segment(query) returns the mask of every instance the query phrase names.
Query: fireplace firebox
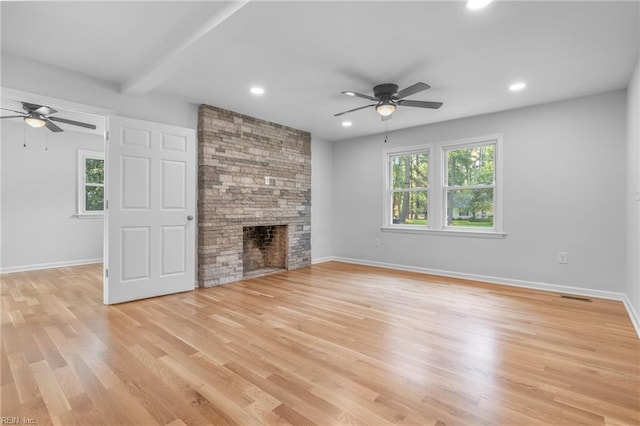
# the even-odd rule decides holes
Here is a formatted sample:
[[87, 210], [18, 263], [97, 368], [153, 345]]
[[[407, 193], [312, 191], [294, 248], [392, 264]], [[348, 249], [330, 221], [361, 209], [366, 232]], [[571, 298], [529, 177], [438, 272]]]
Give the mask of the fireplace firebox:
[[287, 225], [268, 225], [266, 226], [257, 226], [243, 227], [243, 274], [244, 278], [254, 277], [269, 274], [287, 269]]

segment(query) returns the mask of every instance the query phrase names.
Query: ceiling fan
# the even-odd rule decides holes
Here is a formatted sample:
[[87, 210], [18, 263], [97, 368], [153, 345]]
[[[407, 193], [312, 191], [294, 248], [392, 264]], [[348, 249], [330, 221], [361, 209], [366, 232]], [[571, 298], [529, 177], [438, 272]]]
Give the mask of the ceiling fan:
[[425, 90], [431, 88], [427, 83], [418, 82], [402, 90], [398, 91], [398, 85], [390, 83], [376, 85], [373, 89], [374, 96], [367, 95], [351, 91], [343, 91], [342, 94], [349, 96], [353, 96], [362, 98], [376, 102], [368, 105], [356, 108], [333, 115], [339, 116], [373, 106], [384, 121], [392, 118], [392, 114], [398, 106], [404, 106], [435, 109], [439, 108], [444, 104], [441, 102], [421, 101], [413, 100], [405, 100], [404, 98]]
[[4, 108], [0, 108], [0, 109], [13, 112], [21, 115], [2, 116], [0, 119], [15, 118], [23, 118], [26, 123], [32, 127], [39, 128], [46, 126], [51, 132], [61, 132], [64, 130], [53, 122], [58, 122], [90, 129], [96, 129], [95, 125], [62, 118], [53, 116], [57, 111], [49, 107], [25, 102], [21, 102], [22, 106], [25, 112]]

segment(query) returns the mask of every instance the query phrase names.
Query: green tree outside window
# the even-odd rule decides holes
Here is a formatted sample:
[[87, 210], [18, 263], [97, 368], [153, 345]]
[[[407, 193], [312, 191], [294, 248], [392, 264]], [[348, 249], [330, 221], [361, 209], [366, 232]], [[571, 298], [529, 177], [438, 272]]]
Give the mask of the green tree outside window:
[[99, 212], [104, 210], [104, 160], [95, 158], [85, 158], [84, 191], [85, 207], [85, 211], [90, 212]]

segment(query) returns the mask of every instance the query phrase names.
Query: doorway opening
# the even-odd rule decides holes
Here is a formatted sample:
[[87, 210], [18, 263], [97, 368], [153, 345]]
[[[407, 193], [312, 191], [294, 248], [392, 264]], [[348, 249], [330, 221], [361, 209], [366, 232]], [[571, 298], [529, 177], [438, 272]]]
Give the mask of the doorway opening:
[[94, 125], [95, 129], [70, 124], [56, 120], [41, 127], [29, 122], [16, 113], [14, 118], [2, 120], [2, 204], [2, 252], [0, 260], [0, 273], [7, 273], [105, 263], [105, 222], [103, 205], [106, 184], [105, 177], [105, 136], [106, 118], [110, 111], [16, 90], [2, 88], [1, 107], [18, 112], [26, 110], [24, 103], [50, 107], [44, 115]]

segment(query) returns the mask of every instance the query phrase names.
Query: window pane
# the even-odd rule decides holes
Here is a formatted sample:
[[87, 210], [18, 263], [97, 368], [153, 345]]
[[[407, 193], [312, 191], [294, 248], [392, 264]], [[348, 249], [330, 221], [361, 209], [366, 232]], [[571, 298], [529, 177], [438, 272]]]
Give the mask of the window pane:
[[395, 224], [403, 224], [428, 225], [428, 197], [426, 191], [411, 191], [409, 192], [396, 192], [392, 193], [392, 222]]
[[493, 209], [494, 205], [493, 194], [493, 189], [470, 189], [466, 190], [447, 190], [447, 226], [476, 227], [493, 227]]
[[447, 172], [448, 186], [488, 185], [492, 185], [494, 180], [494, 144], [447, 151]]
[[85, 186], [85, 211], [103, 211], [104, 187], [90, 186]]
[[104, 183], [104, 160], [100, 159], [86, 158], [85, 160], [85, 164], [86, 178], [85, 183]]
[[428, 176], [429, 172], [428, 165], [428, 153], [421, 153], [402, 156], [394, 156], [390, 157], [392, 174], [392, 189], [405, 189], [423, 187], [428, 187]]

